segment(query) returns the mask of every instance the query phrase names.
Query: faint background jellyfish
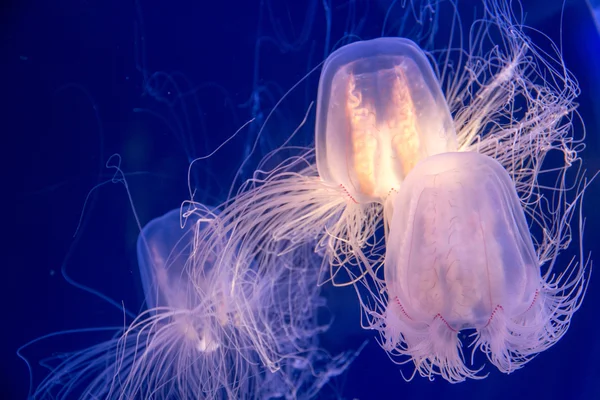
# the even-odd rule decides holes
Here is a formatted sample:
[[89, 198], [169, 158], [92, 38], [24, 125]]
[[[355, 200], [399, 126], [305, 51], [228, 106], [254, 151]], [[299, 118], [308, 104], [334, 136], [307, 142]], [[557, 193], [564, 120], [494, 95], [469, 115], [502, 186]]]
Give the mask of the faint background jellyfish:
[[[186, 186], [188, 159], [208, 154], [250, 117], [247, 108], [238, 107], [250, 98], [254, 61], [261, 60], [256, 86], [264, 86], [256, 112], [267, 117], [275, 102], [317, 63], [342, 45], [361, 39], [400, 35], [410, 38], [429, 54], [444, 59], [444, 53], [429, 50], [447, 47], [450, 27], [460, 22], [449, 18], [454, 12], [437, 12], [409, 27], [415, 13], [406, 13], [403, 1], [314, 1], [262, 0], [242, 2], [138, 2], [106, 1], [97, 4], [67, 0], [58, 6], [45, 2], [33, 2], [31, 7], [14, 6], [7, 11], [4, 37], [5, 99], [3, 125], [7, 165], [3, 185], [8, 202], [4, 260], [4, 322], [0, 387], [2, 398], [21, 399], [27, 394], [28, 372], [14, 352], [23, 342], [57, 330], [95, 326], [123, 327], [122, 304], [135, 315], [142, 306], [143, 289], [139, 281], [134, 250], [138, 230], [120, 185], [109, 185], [94, 193], [75, 240], [72, 236], [79, 222], [83, 202], [92, 185], [110, 178], [103, 166], [109, 153], [122, 152], [129, 179], [133, 197], [142, 222], [160, 216], [189, 194]], [[360, 354], [336, 389], [343, 398], [377, 399], [393, 397], [467, 399], [546, 398], [600, 398], [596, 377], [600, 375], [600, 343], [589, 338], [597, 329], [598, 279], [592, 279], [582, 306], [560, 344], [508, 377], [489, 367], [487, 380], [454, 385], [419, 378], [406, 384], [375, 340]], [[577, 78], [581, 91], [576, 102], [587, 129], [584, 168], [598, 170], [598, 102], [600, 57], [592, 50], [600, 46], [598, 34], [586, 1], [523, 1], [530, 36], [542, 53], [556, 51], [535, 29], [549, 36], [561, 48], [565, 63]], [[267, 149], [279, 147], [306, 116], [308, 120], [289, 143], [293, 146], [313, 143], [315, 107], [306, 112], [317, 91], [318, 73], [313, 73], [281, 102], [260, 137]], [[196, 193], [196, 201], [217, 205], [230, 190], [232, 159], [238, 165], [243, 149], [252, 149], [254, 141], [243, 131], [210, 159], [194, 164], [193, 187], [211, 189]], [[359, 345], [370, 332], [362, 331], [356, 323], [359, 308], [352, 287], [332, 290], [326, 285], [323, 293], [335, 318], [321, 342], [327, 349], [347, 347], [355, 334]], [[57, 351], [81, 349], [107, 339], [106, 332], [88, 333], [31, 348], [27, 355], [37, 359]], [[468, 27], [474, 14], [481, 12], [481, 1], [461, 0], [457, 5], [463, 32], [464, 46], [452, 45], [458, 58], [460, 47], [468, 48]], [[174, 85], [155, 84], [148, 91], [139, 68], [146, 71], [165, 71], [189, 78]], [[118, 303], [117, 308], [72, 286], [61, 278], [60, 265], [66, 265], [71, 278], [100, 290]], [[593, 206], [598, 186], [591, 186], [586, 195], [586, 228], [596, 229], [599, 213]], [[445, 83], [441, 86], [453, 114], [465, 96], [450, 96]], [[218, 82], [224, 90], [194, 89], [207, 80]], [[548, 166], [563, 164], [562, 152], [544, 158]], [[307, 22], [312, 24], [306, 40], [297, 40]], [[250, 165], [264, 156], [258, 146], [250, 161]], [[454, 61], [445, 70], [467, 72]], [[243, 179], [256, 169], [254, 163], [242, 171]], [[575, 235], [572, 246], [560, 254], [568, 258], [578, 239]], [[298, 44], [294, 49], [273, 44], [277, 41]], [[154, 103], [160, 93], [171, 102]], [[314, 17], [308, 22], [307, 13], [315, 4]], [[582, 126], [574, 120], [575, 133], [582, 134]], [[443, 34], [428, 36], [434, 27]], [[264, 40], [256, 47], [258, 31]], [[401, 368], [407, 375], [413, 370], [410, 366]], [[592, 246], [592, 234], [583, 240]], [[205, 117], [203, 129], [198, 117]], [[135, 112], [136, 107], [150, 112]]]
[[[253, 290], [253, 308], [267, 310], [272, 324], [279, 327], [278, 344], [281, 353], [289, 357], [281, 362], [282, 368], [272, 372], [262, 365], [242, 325], [256, 311], [238, 306], [236, 297], [231, 297], [228, 290], [232, 269], [214, 269], [212, 264], [193, 265], [194, 241], [199, 233], [218, 217], [208, 208], [199, 204], [194, 213], [183, 220], [178, 208], [148, 223], [140, 234], [137, 248], [141, 274], [148, 308], [110, 340], [60, 357], [60, 362], [31, 394], [31, 398], [129, 398], [228, 399], [311, 398], [333, 377], [343, 373], [354, 357], [351, 352], [332, 358], [318, 348], [317, 334], [327, 329], [327, 325], [317, 326], [314, 316], [320, 305], [314, 277], [302, 270], [291, 271], [284, 268], [273, 268], [273, 279], [258, 279], [249, 272], [247, 279]], [[285, 312], [298, 310], [292, 304], [286, 305], [283, 301], [293, 295], [291, 289], [304, 300], [308, 321], [295, 327]], [[195, 276], [203, 275], [203, 281], [190, 280], [189, 269], [199, 270]], [[292, 286], [277, 277], [289, 274], [286, 278]], [[280, 292], [281, 296], [270, 297], [271, 292]], [[301, 316], [297, 315], [292, 321], [301, 321]], [[274, 281], [284, 284], [274, 286]], [[277, 299], [281, 303], [269, 303]]]
[[[113, 339], [67, 356], [32, 394], [32, 398], [69, 398], [75, 396], [82, 398], [132, 398], [139, 397], [216, 398], [239, 397], [246, 393], [252, 398], [261, 384], [254, 385], [254, 380], [262, 376], [259, 364], [239, 361], [252, 361], [250, 350], [229, 326], [226, 303], [219, 288], [220, 276], [208, 265], [204, 266], [205, 286], [204, 299], [190, 288], [185, 269], [194, 237], [194, 225], [210, 223], [196, 219], [188, 221], [189, 225], [181, 229], [179, 208], [150, 222], [141, 233], [138, 240], [138, 256], [148, 311], [143, 312], [127, 327], [115, 335]], [[205, 220], [212, 217], [207, 209]]]

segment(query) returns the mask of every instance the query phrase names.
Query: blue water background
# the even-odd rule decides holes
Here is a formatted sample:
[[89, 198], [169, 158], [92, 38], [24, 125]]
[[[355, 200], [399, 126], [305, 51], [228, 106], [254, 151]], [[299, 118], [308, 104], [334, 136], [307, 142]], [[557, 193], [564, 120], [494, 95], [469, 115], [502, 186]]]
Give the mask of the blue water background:
[[[209, 153], [252, 117], [256, 121], [213, 157], [194, 168], [191, 179], [200, 200], [214, 204], [225, 197], [237, 168], [255, 142], [258, 127], [282, 95], [323, 59], [345, 33], [355, 32], [365, 39], [379, 36], [384, 15], [392, 1], [227, 1], [63, 0], [54, 2], [16, 1], [4, 3], [1, 16], [2, 69], [1, 136], [4, 212], [1, 297], [4, 313], [1, 328], [0, 399], [23, 399], [27, 392], [28, 376], [25, 364], [15, 356], [18, 346], [41, 335], [60, 330], [122, 324], [123, 314], [116, 308], [68, 283], [60, 271], [64, 266], [72, 278], [103, 293], [134, 312], [141, 308], [143, 297], [134, 253], [138, 228], [123, 184], [107, 184], [88, 194], [97, 183], [112, 179], [112, 171], [104, 167], [111, 154], [120, 154], [135, 209], [142, 225], [188, 199], [187, 168], [190, 160]], [[440, 379], [431, 382], [419, 377], [408, 384], [373, 339], [343, 378], [334, 383], [339, 394], [348, 399], [600, 399], [600, 343], [599, 335], [600, 278], [594, 274], [586, 298], [568, 333], [558, 344], [509, 377], [487, 366], [490, 376], [482, 381], [451, 385]], [[600, 38], [585, 1], [567, 1], [564, 11], [562, 35], [565, 62], [581, 83], [580, 111], [588, 132], [584, 167], [595, 172], [600, 166]], [[279, 108], [242, 176], [248, 177], [260, 156], [281, 144], [303, 118], [316, 93], [318, 70], [297, 88]], [[351, 291], [341, 290], [330, 298], [337, 322], [323, 342], [330, 350], [356, 346], [373, 334], [358, 330], [358, 306]], [[560, 37], [561, 1], [525, 1], [528, 23], [558, 41]], [[585, 248], [598, 258], [598, 233], [600, 229], [600, 181], [587, 194], [584, 213], [587, 217]], [[101, 333], [55, 341], [29, 349], [27, 354], [33, 361], [59, 350], [73, 350], [106, 338]], [[306, 145], [312, 143], [314, 108], [294, 143]], [[470, 12], [478, 1], [462, 2], [460, 12]], [[402, 17], [399, 7], [389, 17], [392, 24]], [[331, 5], [329, 18], [325, 12], [324, 4]], [[163, 70], [168, 75], [152, 75]]]

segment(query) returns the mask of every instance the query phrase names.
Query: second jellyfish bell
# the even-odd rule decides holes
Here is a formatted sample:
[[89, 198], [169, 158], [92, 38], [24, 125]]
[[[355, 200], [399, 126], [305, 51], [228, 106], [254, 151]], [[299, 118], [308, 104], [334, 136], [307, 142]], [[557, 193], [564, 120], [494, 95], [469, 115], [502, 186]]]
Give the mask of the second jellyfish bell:
[[320, 177], [327, 183], [342, 186], [356, 203], [383, 202], [392, 191], [397, 191], [408, 173], [420, 160], [432, 155], [456, 150], [457, 142], [453, 121], [436, 76], [423, 51], [413, 42], [406, 38], [381, 38], [349, 44], [335, 51], [325, 62], [319, 83], [316, 134], [317, 167]]
[[477, 372], [468, 368], [464, 363], [458, 331], [473, 328], [476, 332], [473, 349], [479, 348], [500, 371], [507, 373], [520, 367], [534, 355], [555, 343], [563, 335], [573, 308], [578, 304], [563, 296], [557, 296], [543, 280], [538, 260], [525, 216], [513, 182], [502, 166], [492, 158], [478, 153], [456, 152], [433, 156], [421, 161], [407, 178], [395, 200], [395, 208], [403, 210], [394, 214], [390, 227], [389, 240], [386, 245], [385, 278], [388, 300], [382, 332], [384, 339], [383, 347], [390, 352], [411, 357], [422, 376], [439, 374], [451, 382], [478, 377]]

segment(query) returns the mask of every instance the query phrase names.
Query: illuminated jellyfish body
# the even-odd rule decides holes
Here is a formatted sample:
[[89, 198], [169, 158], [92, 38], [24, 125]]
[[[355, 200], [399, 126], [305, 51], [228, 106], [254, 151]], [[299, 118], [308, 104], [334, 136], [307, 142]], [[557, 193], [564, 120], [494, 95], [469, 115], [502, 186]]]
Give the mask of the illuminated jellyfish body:
[[333, 53], [326, 61], [320, 78], [316, 133], [316, 155], [319, 174], [324, 181], [334, 185], [339, 185], [355, 203], [384, 202], [395, 192], [399, 190], [404, 179], [418, 161], [429, 156], [457, 150], [456, 136], [449, 110], [434, 73], [423, 51], [413, 42], [404, 38], [382, 38], [348, 45]]
[[563, 277], [542, 276], [525, 216], [511, 178], [500, 164], [488, 156], [475, 153], [445, 153], [427, 158], [417, 165], [406, 178], [395, 200], [395, 207], [403, 212], [395, 213], [391, 222], [385, 265], [385, 282], [389, 301], [378, 325], [370, 327], [381, 331], [384, 349], [394, 355], [411, 357], [421, 376], [432, 377], [437, 374], [452, 382], [478, 377], [476, 372], [466, 367], [458, 334], [463, 329], [475, 329], [473, 351], [479, 348], [500, 371], [507, 373], [514, 371], [538, 353], [550, 347], [564, 335], [585, 291], [585, 268], [573, 268]]
[[[316, 335], [327, 327], [317, 326], [314, 319], [301, 326], [294, 327], [282, 321], [288, 305], [270, 303], [278, 297], [271, 295], [282, 269], [274, 268], [273, 280], [258, 281], [248, 271], [246, 283], [256, 288], [251, 294], [247, 294], [243, 306], [238, 305], [229, 292], [231, 269], [214, 269], [213, 264], [195, 265], [193, 253], [198, 234], [208, 227], [216, 218], [213, 210], [200, 205], [194, 213], [182, 219], [178, 208], [148, 223], [138, 238], [138, 258], [148, 310], [137, 317], [130, 325], [111, 340], [67, 355], [33, 393], [31, 398], [104, 398], [113, 399], [154, 398], [201, 399], [310, 398], [333, 377], [343, 372], [355, 356], [343, 354], [333, 358], [318, 350]], [[253, 316], [240, 314], [252, 311], [249, 307], [251, 300], [256, 309], [267, 309], [272, 323], [284, 326], [290, 331], [277, 335], [279, 353], [290, 358], [280, 362], [280, 368], [272, 373], [261, 362], [251, 340], [241, 323], [252, 320]], [[287, 276], [303, 299], [307, 308], [320, 304], [312, 283], [307, 287], [301, 275]], [[194, 276], [204, 279], [190, 280], [190, 269], [194, 269]], [[289, 333], [296, 327], [301, 333]], [[289, 288], [279, 287], [280, 293]], [[216, 253], [207, 258], [215, 260]], [[316, 307], [309, 311], [314, 314]]]

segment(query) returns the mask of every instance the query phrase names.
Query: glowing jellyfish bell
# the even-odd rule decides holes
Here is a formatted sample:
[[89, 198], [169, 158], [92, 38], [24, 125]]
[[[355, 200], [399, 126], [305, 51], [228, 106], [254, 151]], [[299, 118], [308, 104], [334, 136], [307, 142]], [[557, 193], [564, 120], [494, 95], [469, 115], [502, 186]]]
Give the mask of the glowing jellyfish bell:
[[316, 131], [316, 150], [319, 175], [325, 182], [343, 187], [356, 203], [383, 202], [391, 192], [399, 190], [405, 177], [421, 159], [457, 149], [456, 135], [451, 115], [435, 74], [424, 53], [415, 43], [405, 38], [389, 37], [352, 43], [337, 50], [328, 57], [324, 65], [319, 83]]
[[395, 201], [395, 207], [404, 211], [393, 214], [384, 269], [388, 296], [385, 322], [381, 328], [384, 340], [383, 347], [390, 352], [411, 357], [421, 375], [431, 377], [438, 373], [451, 382], [478, 377], [477, 372], [465, 367], [458, 332], [463, 329], [476, 329], [475, 349], [480, 348], [498, 369], [506, 373], [518, 368], [533, 356], [554, 344], [565, 332], [582, 295], [582, 269], [575, 269], [566, 282], [547, 282], [540, 272], [540, 265], [513, 181], [503, 167], [492, 158], [476, 153], [463, 152], [436, 155], [421, 161], [407, 176]]

